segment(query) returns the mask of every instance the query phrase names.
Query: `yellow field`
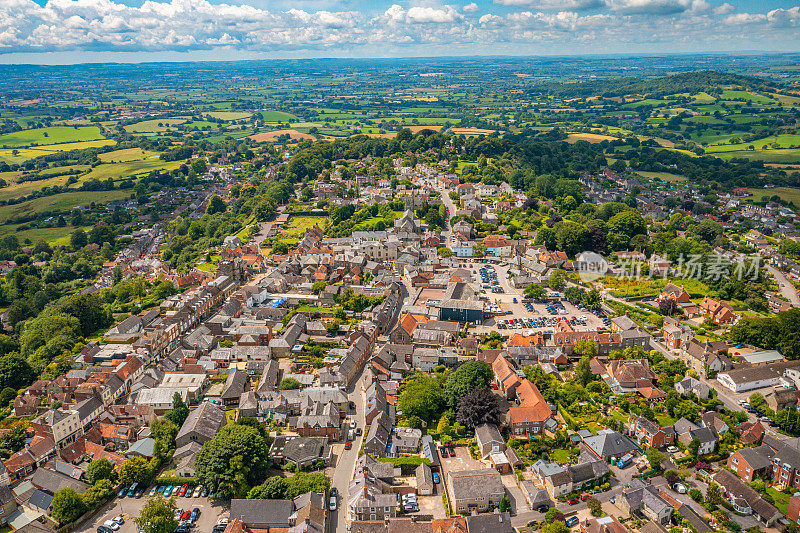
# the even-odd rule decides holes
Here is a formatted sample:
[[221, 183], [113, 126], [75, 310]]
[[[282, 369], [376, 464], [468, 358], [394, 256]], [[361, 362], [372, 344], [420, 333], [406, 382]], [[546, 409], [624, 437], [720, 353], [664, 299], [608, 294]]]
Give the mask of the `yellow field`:
[[495, 130], [484, 129], [474, 128], [451, 128], [450, 132], [451, 130], [455, 134], [462, 135], [460, 134], [469, 135], [489, 135], [495, 132]]
[[292, 129], [284, 129], [280, 130], [276, 130], [268, 132], [262, 132], [247, 137], [258, 142], [263, 142], [275, 140], [280, 136], [287, 133], [292, 139], [313, 140], [316, 138], [309, 134], [300, 132]]
[[219, 111], [217, 112], [210, 112], [206, 114], [218, 119], [228, 121], [235, 120], [239, 120], [249, 118], [253, 114], [246, 112], [229, 112]]
[[158, 154], [154, 152], [145, 151], [140, 148], [128, 148], [105, 153], [98, 156], [100, 160], [106, 163], [125, 162], [145, 159]]
[[108, 139], [101, 139], [103, 140], [85, 141], [70, 143], [62, 143], [24, 148], [12, 149], [0, 149], [0, 159], [9, 163], [17, 164], [46, 154], [64, 151], [77, 150], [112, 145], [116, 144], [116, 141]]
[[605, 140], [610, 141], [617, 140], [617, 138], [611, 136], [599, 134], [591, 133], [570, 133], [567, 138], [567, 142], [574, 143], [580, 140], [587, 141], [591, 143], [599, 143]]
[[18, 183], [13, 183], [7, 187], [0, 188], [0, 200], [5, 200], [22, 197], [46, 187], [61, 186], [66, 185], [69, 176], [59, 176], [36, 181], [29, 181]]

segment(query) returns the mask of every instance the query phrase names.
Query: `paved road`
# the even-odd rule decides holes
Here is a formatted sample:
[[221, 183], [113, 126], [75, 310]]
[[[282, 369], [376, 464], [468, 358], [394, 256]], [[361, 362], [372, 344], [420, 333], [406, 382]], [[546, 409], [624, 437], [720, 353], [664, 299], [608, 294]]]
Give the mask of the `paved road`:
[[450, 199], [448, 190], [441, 186], [437, 186], [437, 190], [438, 190], [441, 196], [443, 204], [448, 208], [449, 212], [449, 216], [447, 221], [446, 228], [442, 232], [442, 240], [445, 245], [452, 231], [451, 226], [449, 222], [449, 218], [454, 217], [457, 209], [452, 199]]
[[766, 268], [779, 285], [781, 295], [785, 297], [793, 306], [800, 308], [800, 296], [792, 283], [785, 274], [771, 265], [767, 265]]
[[358, 427], [362, 428], [362, 435], [357, 437], [350, 450], [344, 450], [344, 443], [334, 445], [334, 451], [337, 455], [336, 467], [332, 479], [332, 486], [337, 488], [339, 495], [337, 510], [330, 513], [329, 524], [331, 533], [337, 532], [342, 533], [346, 531], [348, 492], [349, 484], [353, 477], [355, 464], [358, 457], [362, 441], [366, 433], [365, 428], [365, 401], [362, 376], [360, 374], [355, 387], [348, 395], [349, 400], [355, 403], [356, 409], [355, 415], [350, 415], [357, 421]]

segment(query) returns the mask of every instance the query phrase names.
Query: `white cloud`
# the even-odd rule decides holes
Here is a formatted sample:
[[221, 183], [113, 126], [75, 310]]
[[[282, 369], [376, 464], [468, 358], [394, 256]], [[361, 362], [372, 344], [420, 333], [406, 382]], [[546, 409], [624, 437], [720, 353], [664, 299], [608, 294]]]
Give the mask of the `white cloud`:
[[716, 15], [725, 15], [731, 13], [735, 10], [734, 6], [726, 2], [718, 6], [713, 9], [713, 13]]
[[479, 6], [474, 2], [470, 2], [472, 3], [467, 4], [462, 7], [462, 11], [466, 13], [473, 13], [479, 11]]
[[627, 14], [666, 15], [670, 15], [684, 12], [692, 8], [698, 0], [609, 0], [609, 4], [612, 10]]
[[494, 3], [509, 6], [529, 6], [535, 9], [559, 11], [579, 11], [607, 7], [607, 0], [494, 0]]
[[729, 15], [723, 19], [724, 23], [732, 25], [740, 25], [757, 23], [761, 23], [766, 21], [767, 17], [763, 14], [739, 13], [737, 14]]
[[444, 6], [443, 8], [423, 7], [411, 7], [407, 12], [407, 21], [414, 23], [441, 23], [452, 22], [461, 17], [451, 6]]
[[780, 8], [767, 12], [767, 18], [772, 25], [782, 27], [793, 27], [800, 26], [800, 6], [795, 6], [791, 8], [787, 9]]

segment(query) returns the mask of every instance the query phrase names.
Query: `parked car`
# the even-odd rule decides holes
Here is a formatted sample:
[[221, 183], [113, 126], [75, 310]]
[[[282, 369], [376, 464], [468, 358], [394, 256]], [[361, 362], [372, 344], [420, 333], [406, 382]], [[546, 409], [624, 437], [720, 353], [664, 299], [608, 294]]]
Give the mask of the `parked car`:
[[112, 531], [116, 531], [119, 530], [120, 526], [115, 521], [111, 520], [107, 520], [102, 524], [106, 527], [112, 530]]
[[124, 498], [127, 492], [127, 488], [124, 486], [123, 486], [120, 491], [117, 497]]
[[102, 525], [97, 528], [97, 533], [113, 533], [113, 531], [109, 528], [106, 527]]
[[202, 492], [202, 486], [197, 486], [194, 491], [193, 496], [195, 498], [200, 497], [200, 496]]
[[180, 521], [183, 511], [183, 510], [179, 508], [175, 510], [174, 516], [174, 520], [179, 521]]
[[149, 496], [153, 496], [159, 491], [160, 487], [156, 486], [152, 487], [149, 493]]
[[112, 519], [110, 519], [119, 525], [123, 525], [125, 522], [124, 518], [120, 515], [114, 517]]
[[434, 472], [432, 474], [433, 481], [435, 484], [439, 484], [440, 482], [440, 478], [438, 473]]
[[681, 494], [685, 494], [687, 493], [687, 489], [685, 485], [681, 483], [676, 483], [673, 487], [673, 488], [677, 493]]
[[184, 511], [180, 518], [181, 521], [185, 521], [190, 519], [191, 517], [192, 512], [188, 510], [187, 510], [185, 511]]
[[351, 419], [350, 422], [350, 427], [351, 429], [355, 429], [357, 425], [357, 423], [355, 419]]
[[679, 451], [679, 449], [675, 446], [669, 446], [665, 449], [670, 453], [675, 453]]
[[579, 503], [579, 501], [580, 501], [578, 497], [574, 497], [567, 500], [567, 502], [568, 504], [573, 505]]
[[229, 518], [225, 517], [218, 519], [217, 524], [218, 525], [222, 525], [227, 526], [229, 523]]
[[585, 492], [580, 495], [580, 499], [581, 501], [585, 501], [589, 499], [591, 496], [591, 494]]
[[164, 490], [164, 497], [168, 497], [172, 494], [173, 490], [173, 486], [172, 485], [168, 485]]
[[542, 504], [537, 507], [537, 511], [541, 513], [546, 513], [549, 509], [549, 505], [547, 504]]
[[329, 498], [329, 511], [334, 512], [332, 511], [336, 511], [337, 507], [337, 499], [335, 495], [331, 495]]
[[188, 485], [186, 484], [182, 485], [179, 490], [177, 495], [180, 497], [185, 495], [187, 490], [188, 490]]
[[196, 506], [191, 512], [191, 514], [190, 519], [192, 523], [196, 522], [196, 521], [200, 514], [200, 509]]
[[576, 516], [571, 516], [565, 522], [567, 526], [571, 527], [579, 523], [579, 518]]
[[206, 497], [209, 495], [208, 490], [207, 488], [203, 488], [201, 495], [201, 496], [205, 498]]
[[350, 450], [352, 447], [352, 442], [351, 440], [347, 440], [345, 444], [345, 450]]

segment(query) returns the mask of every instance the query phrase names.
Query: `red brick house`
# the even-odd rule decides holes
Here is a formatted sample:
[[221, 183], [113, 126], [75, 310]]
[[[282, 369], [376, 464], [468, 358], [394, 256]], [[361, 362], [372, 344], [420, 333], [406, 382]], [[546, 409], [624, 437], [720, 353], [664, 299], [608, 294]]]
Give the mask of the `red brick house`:
[[676, 434], [674, 428], [670, 427], [662, 427], [655, 423], [641, 416], [634, 421], [631, 427], [631, 432], [639, 444], [645, 447], [649, 447], [662, 448], [671, 444], [675, 441]]
[[510, 407], [506, 417], [506, 424], [513, 436], [520, 438], [533, 435], [540, 435], [544, 431], [545, 425], [552, 416], [553, 412], [536, 385], [526, 379], [521, 381], [516, 390], [518, 404]]

